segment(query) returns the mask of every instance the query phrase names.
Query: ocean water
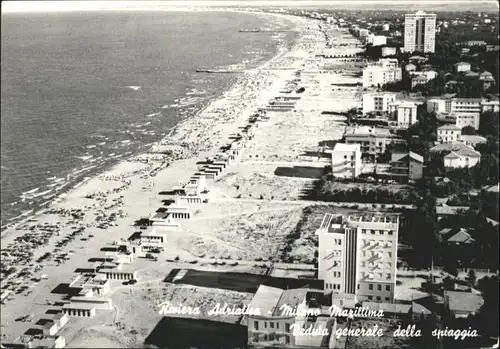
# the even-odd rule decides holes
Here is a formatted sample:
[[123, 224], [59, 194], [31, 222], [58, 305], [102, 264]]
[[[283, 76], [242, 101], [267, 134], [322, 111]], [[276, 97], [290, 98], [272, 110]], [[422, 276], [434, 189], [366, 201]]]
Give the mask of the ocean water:
[[[234, 83], [235, 74], [212, 74], [196, 73], [197, 68], [220, 68], [244, 62], [249, 68], [270, 58], [275, 54], [279, 40], [275, 33], [239, 33], [240, 28], [277, 27], [288, 30], [292, 24], [286, 22], [276, 23], [270, 18], [261, 18], [251, 14], [224, 12], [82, 12], [78, 13], [17, 14], [2, 15], [1, 34], [1, 225], [14, 222], [22, 216], [45, 206], [57, 195], [83, 179], [126, 157], [139, 152], [160, 139], [180, 121], [193, 115]], [[285, 34], [289, 44], [294, 34]]]

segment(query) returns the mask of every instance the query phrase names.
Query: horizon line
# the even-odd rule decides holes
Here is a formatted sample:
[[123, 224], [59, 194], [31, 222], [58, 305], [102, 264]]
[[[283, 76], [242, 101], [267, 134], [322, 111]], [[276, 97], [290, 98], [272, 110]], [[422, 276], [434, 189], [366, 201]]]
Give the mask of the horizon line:
[[446, 5], [467, 5], [476, 7], [479, 5], [491, 5], [492, 9], [477, 11], [497, 11], [497, 9], [493, 9], [493, 4], [498, 9], [498, 1], [480, 1], [472, 3], [468, 0], [352, 0], [348, 1], [344, 0], [298, 0], [270, 1], [256, 0], [246, 1], [222, 0], [215, 1], [211, 0], [165, 1], [139, 1], [135, 0], [125, 1], [97, 1], [70, 1], [66, 2], [56, 1], [5, 1], [2, 5], [1, 13], [54, 12], [89, 11], [120, 10], [156, 10], [178, 8], [207, 7], [243, 7], [247, 6], [252, 7], [258, 6], [267, 7], [277, 7], [284, 6], [301, 7], [318, 6], [333, 7], [337, 5], [357, 5], [383, 5], [387, 4], [400, 5], [412, 5], [420, 7], [423, 5], [431, 5], [435, 6]]

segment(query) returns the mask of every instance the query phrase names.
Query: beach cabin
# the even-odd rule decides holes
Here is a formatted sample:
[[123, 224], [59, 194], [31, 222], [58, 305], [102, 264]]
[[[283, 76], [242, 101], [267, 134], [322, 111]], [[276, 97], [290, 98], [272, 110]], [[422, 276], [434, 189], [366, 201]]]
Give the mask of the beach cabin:
[[70, 298], [70, 305], [77, 307], [81, 305], [92, 305], [95, 309], [108, 310], [112, 309], [112, 300], [111, 298], [101, 297], [96, 297], [92, 296], [88, 297], [78, 296], [74, 296]]
[[69, 315], [62, 312], [60, 313], [59, 313], [54, 316], [54, 320], [56, 323], [59, 329], [60, 329], [66, 325], [69, 320]]
[[142, 244], [160, 244], [162, 245], [166, 243], [167, 239], [167, 235], [164, 233], [160, 232], [155, 228], [154, 228], [150, 231], [141, 233], [140, 238], [141, 245]]
[[43, 324], [43, 334], [47, 336], [56, 334], [59, 328], [55, 322], [51, 320]]
[[168, 214], [174, 219], [189, 219], [192, 217], [192, 213], [190, 209], [188, 207], [184, 207], [171, 205], [163, 208], [161, 209], [165, 209]]
[[103, 275], [95, 274], [80, 274], [75, 277], [75, 279], [68, 285], [72, 288], [80, 288], [81, 290], [80, 292], [82, 295], [87, 294], [94, 295], [92, 294], [102, 295], [108, 293], [110, 290], [110, 281], [106, 279]]
[[185, 204], [183, 205], [190, 204], [201, 204], [203, 201], [202, 197], [194, 195], [195, 196], [185, 196], [179, 197], [179, 204]]
[[62, 309], [63, 312], [69, 316], [88, 317], [94, 317], [96, 314], [96, 307], [91, 304], [80, 303], [76, 304], [70, 304], [72, 303], [68, 304], [65, 304]]
[[109, 265], [98, 269], [98, 273], [105, 275], [106, 279], [111, 280], [120, 280], [124, 281], [129, 280], [136, 279], [136, 270], [126, 269], [123, 267], [123, 263], [118, 265]]

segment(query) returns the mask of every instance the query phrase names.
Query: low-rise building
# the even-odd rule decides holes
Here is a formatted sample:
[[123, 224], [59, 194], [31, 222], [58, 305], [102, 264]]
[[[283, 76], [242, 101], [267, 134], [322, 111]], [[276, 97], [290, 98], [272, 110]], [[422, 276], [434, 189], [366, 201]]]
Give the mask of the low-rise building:
[[91, 273], [89, 274], [78, 274], [72, 281], [69, 285], [69, 287], [74, 288], [78, 288], [84, 291], [91, 291], [91, 294], [102, 295], [107, 294], [110, 290], [110, 282], [104, 275], [100, 274]]
[[[259, 314], [253, 314], [245, 315], [241, 321], [242, 324], [246, 324], [248, 329], [248, 344], [252, 347], [280, 347], [280, 348], [305, 346], [310, 347], [321, 347], [322, 342], [329, 341], [335, 321], [327, 316], [321, 316], [321, 308], [319, 301], [323, 295], [322, 290], [312, 290], [304, 288], [283, 290], [278, 288], [261, 285], [254, 296], [249, 305], [249, 309], [259, 309]], [[307, 336], [299, 335], [297, 329], [311, 329], [317, 331], [318, 335]], [[327, 335], [321, 334], [322, 330], [326, 330]]]
[[488, 140], [484, 137], [476, 135], [461, 135], [461, 142], [466, 145], [474, 148], [479, 144], [485, 144], [487, 141]]
[[456, 73], [463, 72], [467, 72], [471, 71], [471, 64], [466, 62], [459, 62], [455, 64], [454, 67]]
[[461, 128], [455, 125], [453, 125], [447, 124], [449, 125], [444, 125], [439, 127], [437, 130], [437, 139], [439, 143], [453, 143], [460, 142], [461, 138]]
[[389, 104], [396, 100], [396, 93], [388, 92], [382, 92], [380, 93], [364, 93], [362, 98], [363, 98], [362, 102], [363, 108], [363, 114], [374, 113], [377, 115], [383, 115], [389, 111]]
[[423, 157], [420, 155], [410, 151], [406, 153], [391, 153], [391, 176], [398, 177], [399, 182], [415, 181], [421, 179], [423, 175], [424, 161]]
[[416, 71], [417, 68], [415, 64], [410, 63], [405, 66], [405, 71], [408, 72], [412, 72]]
[[402, 78], [402, 72], [401, 68], [398, 63], [397, 59], [393, 60], [389, 58], [381, 59], [375, 64], [370, 65], [363, 69], [363, 87], [367, 87], [374, 86], [383, 85], [387, 83], [400, 81]]
[[420, 85], [424, 85], [427, 84], [429, 80], [426, 76], [422, 75], [415, 75], [411, 77], [411, 87], [413, 90], [416, 86]]
[[361, 159], [361, 148], [360, 144], [351, 144], [337, 143], [334, 148], [332, 154], [332, 173], [335, 177], [346, 178], [354, 178], [358, 177], [361, 173], [362, 162]]
[[444, 291], [444, 304], [445, 308], [453, 318], [466, 318], [472, 315], [476, 315], [484, 303], [483, 296], [470, 292]]
[[451, 152], [443, 158], [445, 167], [454, 168], [461, 168], [465, 167], [469, 168], [474, 166], [480, 162], [481, 157], [480, 153], [472, 149], [462, 149], [460, 150]]
[[388, 144], [397, 143], [404, 143], [403, 139], [390, 131], [391, 130], [365, 126], [356, 126], [346, 130], [345, 137], [345, 143], [350, 144], [360, 144], [362, 153], [374, 156], [380, 155], [384, 153]]
[[468, 232], [466, 228], [445, 228], [439, 231], [442, 241], [443, 241], [450, 245], [459, 245], [470, 244], [475, 241]]
[[499, 112], [500, 110], [500, 101], [498, 100], [493, 100], [491, 101], [483, 101], [481, 104], [481, 111], [482, 113], [490, 111], [495, 112]]
[[471, 208], [468, 206], [449, 206], [445, 204], [437, 206], [436, 207], [436, 214], [439, 222], [442, 218], [454, 216], [458, 215], [461, 212], [469, 210]]

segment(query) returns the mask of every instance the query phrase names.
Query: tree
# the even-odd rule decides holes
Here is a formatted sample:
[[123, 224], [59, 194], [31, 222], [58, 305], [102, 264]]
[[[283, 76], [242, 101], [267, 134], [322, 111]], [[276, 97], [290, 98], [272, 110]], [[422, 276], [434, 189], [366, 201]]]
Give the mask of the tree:
[[498, 313], [499, 301], [498, 297], [499, 289], [499, 283], [498, 276], [481, 278], [478, 282], [478, 288], [482, 293], [484, 303], [474, 321], [478, 324], [474, 327], [485, 336], [498, 336], [499, 320]]
[[498, 140], [499, 134], [499, 113], [497, 112], [488, 111], [481, 115], [479, 129], [479, 133], [486, 136], [490, 135], [494, 137]]
[[476, 274], [474, 270], [475, 269], [469, 269], [469, 271], [467, 277], [467, 281], [471, 287], [474, 287], [476, 282]]
[[476, 131], [475, 133], [475, 128], [469, 125], [470, 126], [467, 126], [463, 128], [462, 129], [462, 135], [475, 135]]

